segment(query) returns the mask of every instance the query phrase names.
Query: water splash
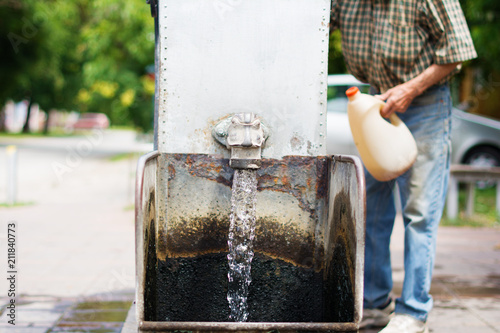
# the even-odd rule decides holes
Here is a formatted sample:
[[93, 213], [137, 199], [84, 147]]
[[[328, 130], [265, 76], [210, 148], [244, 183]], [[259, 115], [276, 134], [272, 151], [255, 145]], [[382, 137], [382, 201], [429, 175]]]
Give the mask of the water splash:
[[230, 225], [228, 241], [229, 250], [228, 259], [229, 266], [228, 279], [229, 280], [227, 297], [230, 309], [230, 319], [239, 322], [243, 322], [247, 320], [248, 316], [248, 308], [247, 301], [249, 286], [251, 282], [251, 263], [254, 255], [253, 248], [253, 240], [255, 236], [256, 206], [257, 178], [256, 180], [256, 170], [235, 170], [233, 181], [231, 203]]

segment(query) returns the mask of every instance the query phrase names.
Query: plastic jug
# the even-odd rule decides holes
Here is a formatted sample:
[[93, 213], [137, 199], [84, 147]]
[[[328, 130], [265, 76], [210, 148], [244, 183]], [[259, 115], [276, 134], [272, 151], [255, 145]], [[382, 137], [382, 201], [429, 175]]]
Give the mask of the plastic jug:
[[349, 123], [355, 144], [359, 152], [361, 159], [369, 173], [376, 179], [380, 181], [387, 181], [396, 178], [405, 172], [412, 166], [416, 159], [417, 155], [417, 148], [416, 143], [411, 133], [405, 124], [396, 114], [392, 114], [389, 118], [390, 122], [381, 116], [380, 111], [385, 103], [382, 101], [370, 95], [362, 94], [357, 87], [351, 87], [346, 92], [348, 99], [348, 103], [347, 107]]

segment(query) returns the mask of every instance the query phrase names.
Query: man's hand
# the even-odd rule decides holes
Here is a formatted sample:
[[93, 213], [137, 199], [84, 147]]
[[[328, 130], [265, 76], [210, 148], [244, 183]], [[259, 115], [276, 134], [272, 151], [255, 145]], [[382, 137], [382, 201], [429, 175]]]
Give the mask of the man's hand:
[[401, 84], [388, 90], [384, 94], [374, 96], [387, 103], [381, 111], [381, 115], [386, 118], [395, 112], [404, 113], [412, 102], [414, 98], [418, 96], [418, 92], [409, 85], [407, 84]]
[[433, 64], [426, 69], [420, 74], [408, 82], [398, 85], [388, 90], [383, 94], [374, 96], [386, 102], [385, 106], [381, 111], [381, 115], [387, 118], [395, 112], [404, 113], [415, 98], [423, 93], [428, 88], [436, 84], [453, 71], [460, 63], [453, 63], [441, 65]]

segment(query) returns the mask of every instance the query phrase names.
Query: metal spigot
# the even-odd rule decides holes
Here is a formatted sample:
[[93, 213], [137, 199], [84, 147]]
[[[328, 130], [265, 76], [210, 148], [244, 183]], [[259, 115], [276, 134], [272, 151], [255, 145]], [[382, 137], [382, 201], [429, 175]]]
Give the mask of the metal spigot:
[[258, 169], [261, 165], [261, 150], [267, 136], [259, 118], [252, 113], [239, 113], [230, 118], [230, 123], [226, 120], [218, 124], [213, 130], [213, 135], [216, 139], [227, 147], [231, 152], [230, 167], [237, 169]]

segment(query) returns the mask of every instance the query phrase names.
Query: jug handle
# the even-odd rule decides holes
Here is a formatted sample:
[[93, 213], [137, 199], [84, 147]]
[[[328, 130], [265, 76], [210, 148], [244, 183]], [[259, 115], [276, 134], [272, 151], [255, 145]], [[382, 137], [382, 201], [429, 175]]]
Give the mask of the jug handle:
[[398, 127], [402, 122], [402, 120], [394, 113], [389, 116], [389, 119], [392, 125], [395, 125], [393, 126]]
[[[390, 122], [393, 126], [398, 127], [402, 122], [402, 120], [394, 113], [393, 113], [389, 116], [389, 120]], [[385, 102], [381, 101], [379, 105], [379, 110], [380, 112], [385, 105]]]

